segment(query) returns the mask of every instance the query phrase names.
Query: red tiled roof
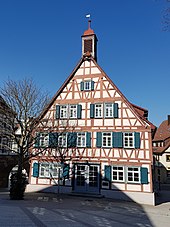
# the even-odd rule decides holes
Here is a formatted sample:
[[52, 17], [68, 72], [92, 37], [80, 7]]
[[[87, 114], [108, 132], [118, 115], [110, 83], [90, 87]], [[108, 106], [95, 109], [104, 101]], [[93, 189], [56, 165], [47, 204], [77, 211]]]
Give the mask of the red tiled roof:
[[164, 120], [158, 128], [155, 134], [153, 141], [163, 141], [169, 137], [170, 137], [170, 123], [168, 126], [168, 120], [165, 120], [165, 122]]

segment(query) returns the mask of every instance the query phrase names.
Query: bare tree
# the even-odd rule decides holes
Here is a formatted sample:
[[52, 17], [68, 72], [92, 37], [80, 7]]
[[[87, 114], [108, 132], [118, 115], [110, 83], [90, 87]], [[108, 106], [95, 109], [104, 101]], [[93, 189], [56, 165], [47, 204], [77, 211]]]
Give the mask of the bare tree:
[[[5, 127], [5, 131], [1, 131], [0, 134], [2, 134], [17, 145], [18, 149], [14, 151], [17, 155], [18, 159], [18, 169], [17, 173], [18, 191], [21, 184], [22, 172], [23, 166], [25, 161], [28, 160], [28, 156], [30, 147], [32, 146], [36, 139], [34, 133], [40, 114], [47, 104], [49, 99], [47, 95], [43, 91], [37, 87], [32, 79], [25, 79], [18, 81], [14, 81], [9, 79], [9, 80], [5, 82], [3, 87], [0, 92], [1, 97], [4, 101], [6, 109], [2, 104], [0, 108], [1, 117], [2, 116], [1, 120], [2, 124], [8, 125], [8, 127]], [[15, 132], [19, 129], [19, 133]]]

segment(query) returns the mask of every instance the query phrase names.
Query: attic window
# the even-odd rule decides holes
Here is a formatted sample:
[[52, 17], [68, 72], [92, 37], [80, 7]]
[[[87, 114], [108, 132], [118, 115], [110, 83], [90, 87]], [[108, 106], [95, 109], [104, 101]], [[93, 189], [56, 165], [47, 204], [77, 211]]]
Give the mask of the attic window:
[[92, 39], [87, 39], [89, 40], [84, 40], [84, 53], [89, 52], [87, 51], [92, 52]]

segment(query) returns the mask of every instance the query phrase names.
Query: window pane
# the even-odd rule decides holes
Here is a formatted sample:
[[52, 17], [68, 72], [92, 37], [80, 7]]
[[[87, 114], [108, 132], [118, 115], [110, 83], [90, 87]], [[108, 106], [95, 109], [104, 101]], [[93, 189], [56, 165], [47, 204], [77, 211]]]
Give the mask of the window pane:
[[77, 118], [77, 105], [70, 105], [69, 108], [70, 114], [70, 118]]

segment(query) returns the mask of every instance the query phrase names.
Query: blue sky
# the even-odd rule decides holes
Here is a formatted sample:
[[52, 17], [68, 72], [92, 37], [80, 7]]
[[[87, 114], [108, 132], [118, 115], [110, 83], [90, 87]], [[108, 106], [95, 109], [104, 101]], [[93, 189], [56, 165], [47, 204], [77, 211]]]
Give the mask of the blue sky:
[[162, 13], [170, 4], [164, 0], [68, 0], [0, 0], [0, 86], [3, 86], [3, 82], [10, 78], [15, 80], [27, 77], [33, 78], [38, 86], [53, 96], [77, 64], [81, 57], [81, 36], [87, 28], [87, 20], [84, 15], [91, 13], [92, 27], [98, 38], [98, 63], [112, 80], [129, 101], [133, 103], [149, 110], [149, 120], [157, 126], [170, 115], [170, 104], [169, 106], [170, 94], [169, 88], [170, 80], [170, 32], [164, 32], [162, 22]]

